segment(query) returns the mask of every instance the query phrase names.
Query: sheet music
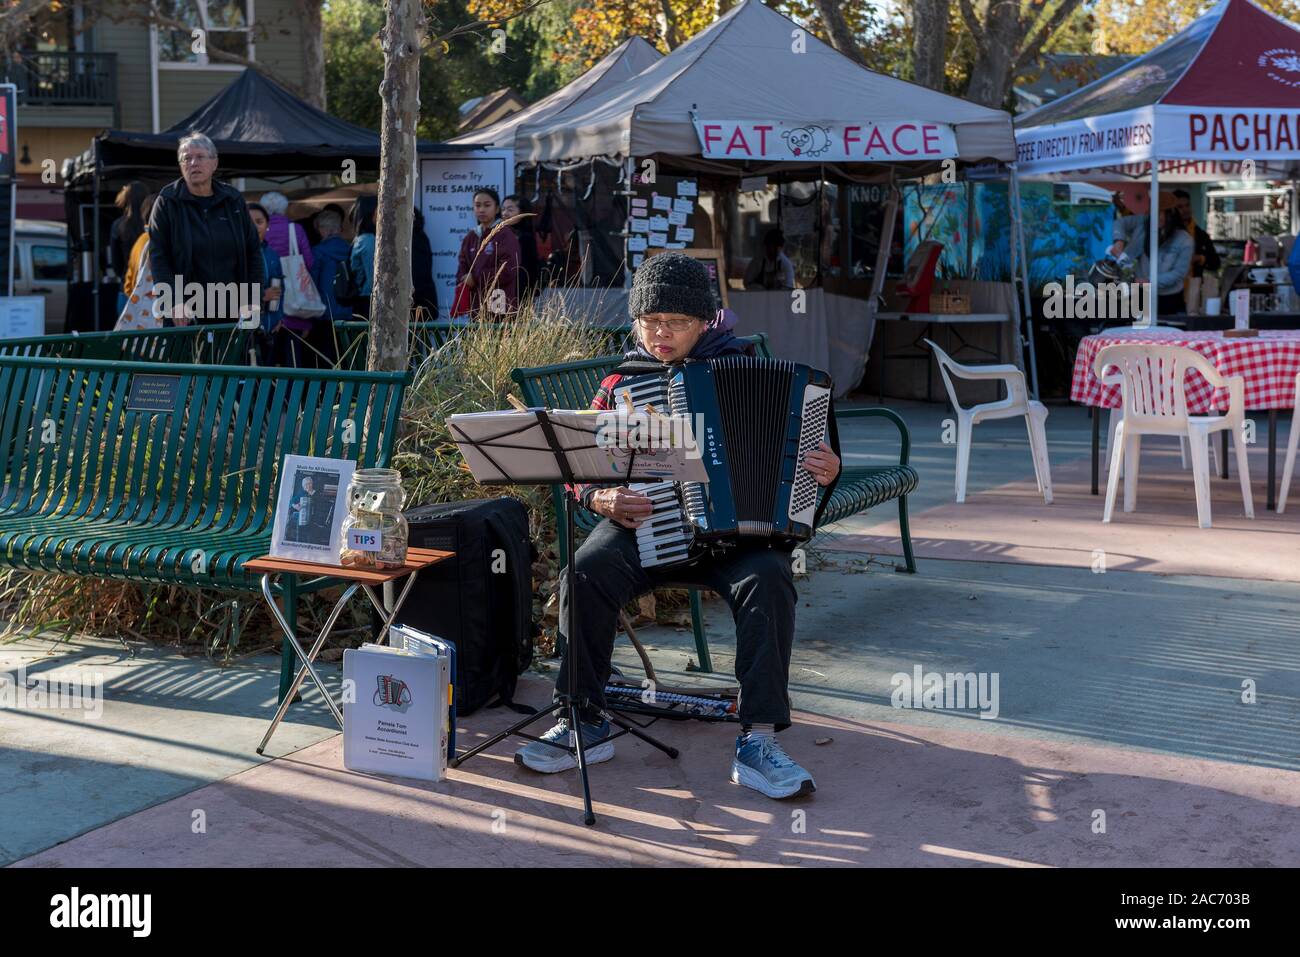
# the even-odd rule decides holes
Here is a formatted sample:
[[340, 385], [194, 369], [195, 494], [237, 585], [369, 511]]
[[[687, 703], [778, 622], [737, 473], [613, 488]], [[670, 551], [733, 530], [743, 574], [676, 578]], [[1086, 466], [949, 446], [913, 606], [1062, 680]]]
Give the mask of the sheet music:
[[[655, 416], [655, 440], [648, 445], [630, 440], [629, 431], [646, 433], [647, 418], [593, 410], [546, 410], [546, 415], [576, 482], [604, 482], [661, 480], [707, 482], [709, 478], [686, 417]], [[563, 482], [552, 446], [535, 410], [503, 411], [457, 414], [448, 419], [449, 429], [476, 480], [487, 483]], [[663, 438], [671, 432], [682, 444], [669, 448]]]

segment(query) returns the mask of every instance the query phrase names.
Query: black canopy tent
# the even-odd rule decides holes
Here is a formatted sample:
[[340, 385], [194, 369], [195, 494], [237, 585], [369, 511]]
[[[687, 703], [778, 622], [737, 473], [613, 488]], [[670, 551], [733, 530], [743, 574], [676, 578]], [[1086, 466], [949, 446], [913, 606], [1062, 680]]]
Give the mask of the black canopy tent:
[[[201, 132], [213, 141], [219, 154], [218, 178], [251, 177], [282, 182], [314, 174], [376, 174], [380, 166], [380, 134], [333, 116], [309, 104], [255, 70], [249, 69], [179, 122], [159, 134], [109, 129], [98, 134], [84, 153], [65, 164], [64, 183], [70, 261], [76, 261], [75, 253], [93, 253], [81, 274], [82, 296], [70, 289], [69, 328], [75, 326], [73, 302], [92, 307], [92, 315], [99, 316], [99, 303], [85, 302], [85, 296], [98, 301], [101, 255], [112, 219], [101, 215], [101, 207], [111, 206], [116, 189], [133, 178], [162, 183], [178, 177], [177, 150], [180, 139], [189, 132]], [[419, 154], [471, 151], [477, 147], [417, 142]]]

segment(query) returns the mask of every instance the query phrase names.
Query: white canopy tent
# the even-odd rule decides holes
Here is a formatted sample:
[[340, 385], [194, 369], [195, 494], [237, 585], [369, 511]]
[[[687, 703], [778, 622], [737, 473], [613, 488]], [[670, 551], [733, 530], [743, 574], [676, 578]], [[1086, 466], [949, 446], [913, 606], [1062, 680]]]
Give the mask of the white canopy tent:
[[[1016, 120], [1017, 164], [1022, 174], [1130, 175], [1135, 166], [1150, 178], [1151, 204], [1156, 207], [1161, 169], [1174, 163], [1180, 182], [1224, 180], [1223, 168], [1248, 164], [1245, 175], [1293, 175], [1300, 166], [1300, 29], [1246, 0], [1222, 0], [1215, 7], [1166, 42], [1110, 74]], [[1150, 216], [1149, 248], [1157, 248], [1158, 216]], [[1151, 290], [1157, 289], [1157, 255], [1149, 256]], [[1148, 322], [1154, 325], [1158, 313], [1155, 294], [1151, 294]]]
[[632, 37], [622, 43], [578, 78], [521, 111], [483, 128], [471, 131], [449, 140], [450, 145], [481, 146], [500, 149], [514, 149], [516, 141], [516, 133], [521, 126], [541, 124], [562, 110], [602, 101], [610, 89], [637, 75], [664, 56], [642, 37]]
[[[665, 166], [731, 179], [764, 176], [776, 181], [799, 179], [891, 183], [965, 165], [1013, 162], [1016, 150], [1010, 115], [864, 68], [758, 0], [744, 0], [680, 47], [624, 81], [517, 126], [513, 144], [517, 165], [545, 164], [552, 168], [600, 162], [622, 165], [627, 184], [645, 159], [655, 157]], [[838, 336], [835, 328], [812, 333], [848, 378], [863, 374], [890, 245], [881, 243], [866, 311], [854, 306], [852, 336]], [[895, 187], [885, 212], [882, 236], [892, 235], [900, 199]], [[1023, 250], [1013, 201], [1012, 272]], [[1019, 303], [1012, 291], [1006, 311], [1020, 329]], [[856, 349], [851, 368], [841, 360]]]
[[[1015, 159], [1010, 116], [924, 87], [867, 70], [758, 0], [744, 0], [680, 47], [598, 99], [585, 98], [538, 121], [521, 125], [515, 144], [517, 163], [552, 162], [598, 156], [673, 156], [747, 161], [753, 166], [745, 175], [762, 174], [765, 163], [779, 169], [801, 161], [781, 131], [816, 126], [835, 132], [823, 151], [809, 152], [804, 166], [911, 165], [951, 158], [969, 162]], [[763, 143], [712, 143], [706, 151], [699, 127], [704, 121], [778, 123]]]

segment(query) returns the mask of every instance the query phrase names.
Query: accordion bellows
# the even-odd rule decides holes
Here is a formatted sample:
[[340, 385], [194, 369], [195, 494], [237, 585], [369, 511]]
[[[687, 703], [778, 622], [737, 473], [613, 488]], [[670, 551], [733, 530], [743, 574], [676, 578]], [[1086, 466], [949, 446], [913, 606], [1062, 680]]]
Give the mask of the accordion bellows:
[[742, 356], [730, 356], [704, 361], [690, 361], [662, 376], [635, 377], [620, 383], [617, 390], [629, 392], [635, 409], [650, 405], [692, 418], [709, 479], [709, 483], [641, 483], [630, 487], [650, 496], [655, 510], [636, 531], [643, 567], [691, 561], [710, 550], [743, 540], [796, 544], [812, 538], [818, 494], [815, 478], [799, 465], [804, 455], [819, 444], [825, 434], [831, 399], [831, 379], [826, 373], [793, 362]]

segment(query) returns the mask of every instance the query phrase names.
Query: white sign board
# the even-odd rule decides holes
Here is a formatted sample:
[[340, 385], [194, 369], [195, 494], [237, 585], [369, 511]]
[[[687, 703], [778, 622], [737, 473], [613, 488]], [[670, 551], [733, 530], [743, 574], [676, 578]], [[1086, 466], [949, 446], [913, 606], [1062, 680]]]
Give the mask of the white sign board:
[[812, 162], [906, 160], [955, 158], [958, 154], [954, 128], [947, 124], [921, 121], [909, 122], [874, 123], [865, 119], [858, 123], [835, 123], [734, 120], [695, 120], [695, 126], [703, 157], [723, 159], [760, 159], [769, 161]]
[[451, 683], [450, 658], [411, 654], [388, 647], [368, 644], [359, 649], [347, 649], [344, 653], [344, 686], [354, 694], [344, 699], [344, 766], [350, 770], [434, 781], [442, 780], [446, 765], [449, 697]]
[[433, 255], [433, 275], [437, 289], [440, 318], [446, 318], [453, 302], [459, 250], [464, 236], [476, 227], [473, 211], [473, 191], [483, 187], [493, 188], [502, 199], [514, 190], [513, 150], [486, 150], [461, 153], [447, 153], [421, 158], [419, 202]]
[[21, 338], [45, 335], [44, 296], [20, 296], [16, 297], [0, 296], [0, 339]]

